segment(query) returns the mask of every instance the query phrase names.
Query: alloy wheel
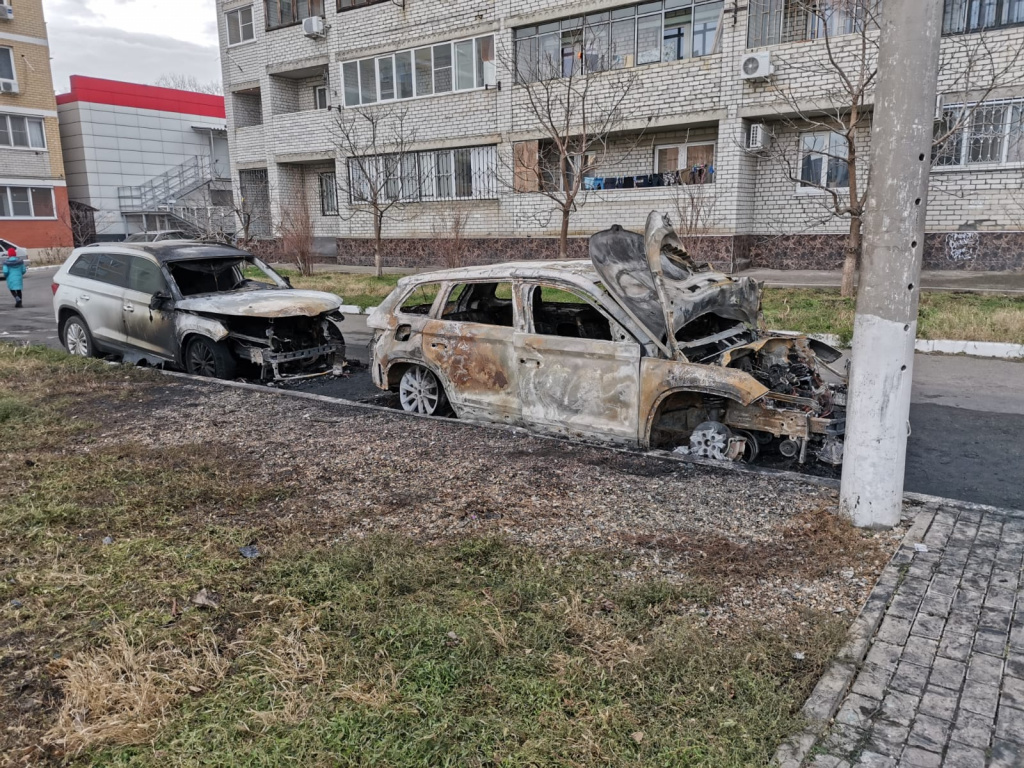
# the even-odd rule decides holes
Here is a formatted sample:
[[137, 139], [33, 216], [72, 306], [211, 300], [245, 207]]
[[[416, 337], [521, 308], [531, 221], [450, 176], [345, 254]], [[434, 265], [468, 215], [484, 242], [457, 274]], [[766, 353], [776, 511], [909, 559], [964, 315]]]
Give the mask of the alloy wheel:
[[68, 323], [65, 333], [65, 337], [66, 347], [69, 354], [76, 356], [89, 357], [89, 341], [87, 332], [83, 326], [75, 320]]
[[435, 376], [429, 371], [419, 366], [414, 366], [407, 370], [403, 375], [400, 382], [399, 391], [400, 402], [404, 410], [408, 412], [429, 415], [435, 414], [439, 409], [442, 396], [442, 390]]
[[213, 350], [205, 343], [200, 341], [192, 344], [189, 349], [189, 363], [188, 368], [190, 373], [201, 376], [214, 377], [216, 374], [216, 361]]

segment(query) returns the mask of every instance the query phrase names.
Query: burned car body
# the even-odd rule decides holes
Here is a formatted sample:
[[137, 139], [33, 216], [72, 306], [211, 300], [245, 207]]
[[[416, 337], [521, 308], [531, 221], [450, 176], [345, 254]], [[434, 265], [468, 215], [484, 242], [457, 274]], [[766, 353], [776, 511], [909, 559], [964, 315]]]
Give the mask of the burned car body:
[[842, 462], [846, 383], [837, 350], [803, 336], [765, 331], [760, 326], [760, 285], [749, 278], [733, 278], [690, 261], [665, 216], [653, 213], [644, 236], [615, 227], [590, 238], [591, 261], [525, 262], [425, 273], [402, 279], [395, 290], [367, 319], [373, 333], [371, 369], [376, 386], [398, 392], [403, 409], [424, 414], [441, 413], [449, 403], [459, 419], [519, 425], [544, 433], [644, 448], [669, 448], [708, 458], [754, 460], [769, 449], [803, 462], [813, 458], [834, 465]]
[[291, 289], [290, 283], [253, 255], [225, 245], [193, 242], [165, 242], [93, 246], [77, 249], [54, 277], [54, 307], [61, 340], [70, 353], [86, 355], [98, 352], [118, 354], [128, 361], [177, 367], [194, 374], [231, 378], [239, 366], [250, 368], [249, 374], [266, 381], [327, 373], [344, 360], [345, 347], [341, 327], [340, 298], [334, 294]]

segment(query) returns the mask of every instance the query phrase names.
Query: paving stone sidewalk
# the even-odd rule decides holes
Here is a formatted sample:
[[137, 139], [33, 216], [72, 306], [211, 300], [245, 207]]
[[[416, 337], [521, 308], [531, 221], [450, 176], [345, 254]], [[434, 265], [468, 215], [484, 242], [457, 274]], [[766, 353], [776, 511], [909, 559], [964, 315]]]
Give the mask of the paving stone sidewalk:
[[922, 540], [928, 551], [906, 547], [897, 554], [891, 567], [898, 569], [898, 584], [867, 656], [830, 729], [813, 750], [807, 763], [815, 768], [888, 767], [901, 766], [963, 768], [1024, 768], [1024, 584], [1021, 579], [1024, 554], [1024, 518], [993, 513], [939, 508]]

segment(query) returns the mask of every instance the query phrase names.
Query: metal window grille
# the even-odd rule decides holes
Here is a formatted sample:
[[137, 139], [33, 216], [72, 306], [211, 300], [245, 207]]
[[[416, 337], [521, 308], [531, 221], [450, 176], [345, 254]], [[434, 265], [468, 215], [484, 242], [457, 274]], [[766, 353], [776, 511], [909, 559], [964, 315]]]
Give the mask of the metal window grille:
[[249, 221], [248, 232], [250, 237], [272, 237], [268, 173], [266, 169], [239, 170], [239, 189], [241, 196], [241, 207], [242, 215], [248, 217]]
[[1024, 0], [945, 0], [943, 20], [943, 34], [966, 33], [1024, 23]]
[[383, 201], [400, 200], [410, 202], [453, 199], [492, 199], [497, 197], [497, 147], [487, 146], [410, 153], [403, 155], [388, 155], [349, 159], [350, 197], [353, 203], [370, 202], [376, 197]]
[[938, 167], [965, 166], [976, 164], [1003, 164], [1024, 162], [1024, 99], [988, 101], [982, 104], [949, 105], [944, 108], [940, 119], [936, 121], [934, 134], [936, 138], [946, 137], [933, 151], [933, 164]]
[[321, 215], [326, 216], [339, 215], [336, 176], [334, 171], [319, 173], [319, 192], [321, 207]]

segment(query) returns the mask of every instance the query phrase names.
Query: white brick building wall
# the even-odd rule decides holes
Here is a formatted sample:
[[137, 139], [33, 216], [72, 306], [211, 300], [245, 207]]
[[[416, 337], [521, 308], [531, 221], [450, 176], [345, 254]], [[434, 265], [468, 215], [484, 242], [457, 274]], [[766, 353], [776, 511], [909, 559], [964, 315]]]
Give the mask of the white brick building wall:
[[[337, 121], [343, 118], [342, 62], [486, 34], [495, 34], [498, 88], [449, 93], [366, 107], [402, 111], [415, 149], [499, 145], [501, 158], [497, 199], [453, 202], [468, 214], [467, 236], [485, 238], [549, 238], [557, 235], [561, 217], [556, 205], [541, 194], [512, 191], [511, 143], [544, 137], [509, 69], [515, 28], [623, 6], [624, 2], [547, 0], [406, 0], [404, 9], [387, 2], [338, 13], [334, 0], [326, 0], [324, 38], [307, 39], [298, 25], [266, 31], [261, 1], [217, 0], [233, 177], [240, 169], [267, 168], [274, 220], [281, 218], [281, 200], [299, 169], [304, 172], [316, 233], [321, 238], [372, 238], [372, 218], [362, 205], [350, 206], [344, 184], [346, 165], [337, 136]], [[594, 172], [614, 175], [654, 171], [654, 146], [665, 143], [714, 139], [716, 175], [710, 233], [736, 238], [844, 234], [849, 222], [829, 214], [822, 194], [799, 189], [777, 157], [785, 149], [798, 165], [799, 127], [793, 124], [793, 103], [827, 112], [843, 104], [838, 79], [825, 62], [824, 42], [808, 41], [769, 46], [776, 74], [769, 83], [743, 81], [739, 75], [740, 62], [747, 49], [747, 10], [726, 2], [718, 54], [593, 75], [591, 99], [611, 99], [629, 73], [636, 78], [623, 104], [623, 133], [612, 140]], [[1024, 214], [1023, 166], [939, 169], [933, 173], [927, 223], [930, 232], [1019, 230]], [[682, 192], [672, 187], [588, 192], [571, 218], [570, 235], [585, 236], [612, 223], [639, 228], [653, 207], [672, 212]], [[963, 74], [977, 34], [944, 38], [940, 88], [949, 104], [973, 97], [984, 72], [965, 88]], [[445, 205], [427, 202], [406, 204], [389, 212], [384, 225], [385, 238], [434, 237]], [[994, 52], [993, 70], [1004, 70], [1024, 40], [1024, 26], [986, 33], [986, 43]], [[341, 185], [339, 216], [321, 216], [316, 177], [335, 160]], [[225, 12], [252, 5], [255, 39], [228, 46]], [[776, 150], [760, 155], [743, 149], [751, 123], [766, 123], [775, 136]], [[1004, 72], [996, 98], [1024, 97], [1024, 61], [1017, 72]], [[859, 35], [832, 38], [833, 55], [854, 65], [862, 43]], [[332, 110], [315, 110], [312, 91], [319, 84], [328, 85]], [[860, 157], [870, 157], [868, 128], [858, 136]]]

